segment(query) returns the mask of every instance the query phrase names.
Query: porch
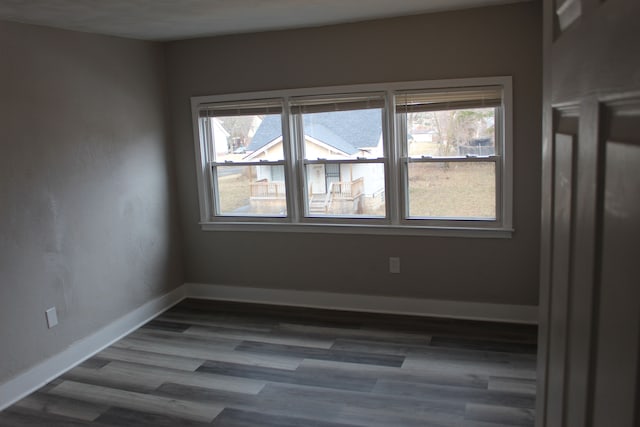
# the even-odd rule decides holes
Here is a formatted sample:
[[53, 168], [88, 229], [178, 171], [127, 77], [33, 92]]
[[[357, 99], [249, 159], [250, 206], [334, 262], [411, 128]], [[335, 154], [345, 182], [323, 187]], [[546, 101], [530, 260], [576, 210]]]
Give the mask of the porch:
[[251, 212], [257, 213], [286, 212], [286, 194], [285, 183], [282, 181], [269, 181], [266, 179], [262, 179], [257, 181], [250, 183], [250, 206]]
[[[335, 215], [362, 214], [365, 208], [364, 203], [365, 193], [364, 178], [360, 177], [352, 181], [338, 181], [330, 182], [326, 193], [314, 193], [312, 184], [309, 189], [309, 205], [308, 214], [313, 215]], [[286, 196], [285, 183], [281, 181], [270, 181], [263, 179], [250, 183], [250, 207], [252, 213], [264, 213], [278, 211], [282, 212], [286, 211]]]
[[329, 183], [328, 191], [325, 193], [313, 193], [312, 184], [309, 189], [309, 214], [313, 215], [334, 214], [348, 214], [361, 213], [362, 209], [361, 203], [361, 199], [364, 194], [364, 178], [360, 177], [352, 181], [336, 181]]

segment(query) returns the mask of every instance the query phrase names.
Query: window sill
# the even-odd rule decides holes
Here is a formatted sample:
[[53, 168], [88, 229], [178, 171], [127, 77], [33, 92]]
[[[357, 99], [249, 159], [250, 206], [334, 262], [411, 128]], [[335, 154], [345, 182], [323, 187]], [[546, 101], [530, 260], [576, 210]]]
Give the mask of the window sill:
[[202, 231], [223, 231], [280, 232], [347, 234], [372, 235], [417, 236], [455, 237], [472, 238], [494, 238], [509, 239], [513, 237], [514, 229], [467, 227], [443, 227], [376, 225], [333, 224], [285, 223], [256, 223], [234, 222], [200, 222]]

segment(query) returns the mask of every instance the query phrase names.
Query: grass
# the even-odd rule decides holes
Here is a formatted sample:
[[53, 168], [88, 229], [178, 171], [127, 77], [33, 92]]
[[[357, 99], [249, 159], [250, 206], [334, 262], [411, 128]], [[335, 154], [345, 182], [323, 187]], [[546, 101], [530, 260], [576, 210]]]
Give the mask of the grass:
[[452, 217], [495, 218], [495, 175], [493, 163], [451, 163], [441, 163], [413, 163], [410, 167], [409, 180], [410, 216], [417, 217]]
[[228, 214], [238, 209], [249, 205], [250, 193], [250, 183], [247, 177], [241, 174], [232, 174], [234, 175], [223, 176], [218, 179], [218, 185], [220, 208], [220, 212], [223, 214]]
[[[419, 217], [451, 217], [495, 218], [495, 171], [493, 163], [414, 163], [410, 165], [409, 194], [409, 204], [410, 216]], [[409, 145], [409, 156], [432, 155], [437, 156], [439, 144], [435, 142], [414, 142]]]

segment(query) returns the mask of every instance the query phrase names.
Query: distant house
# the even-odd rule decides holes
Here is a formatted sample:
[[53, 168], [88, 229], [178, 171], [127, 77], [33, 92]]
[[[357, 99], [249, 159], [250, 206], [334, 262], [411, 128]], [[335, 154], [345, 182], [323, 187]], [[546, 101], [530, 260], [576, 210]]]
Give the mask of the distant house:
[[427, 127], [423, 125], [417, 125], [410, 129], [409, 142], [430, 142], [434, 141], [434, 135], [437, 136], [437, 132], [433, 129]]
[[[383, 157], [382, 130], [379, 109], [360, 110], [307, 114], [303, 115], [303, 123], [305, 147], [305, 158], [312, 160], [338, 160]], [[382, 164], [351, 163], [347, 164], [315, 164], [307, 166], [307, 193], [309, 197], [309, 213], [350, 214], [362, 213], [364, 207], [375, 209], [384, 203], [384, 172]], [[243, 160], [276, 160], [282, 158], [282, 132], [281, 123], [278, 116], [267, 116], [260, 125], [247, 149], [249, 153]], [[261, 186], [265, 189], [272, 188], [284, 199], [284, 168], [280, 166], [257, 166], [257, 186]], [[271, 199], [269, 191], [254, 190], [252, 194], [254, 201]], [[282, 189], [277, 187], [277, 183], [282, 183]]]

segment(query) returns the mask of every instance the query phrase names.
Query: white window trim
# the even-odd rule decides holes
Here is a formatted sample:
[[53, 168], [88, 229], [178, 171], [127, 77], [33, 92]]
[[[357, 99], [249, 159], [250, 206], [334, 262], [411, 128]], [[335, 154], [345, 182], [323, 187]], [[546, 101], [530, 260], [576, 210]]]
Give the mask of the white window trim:
[[[425, 235], [458, 237], [511, 238], [513, 231], [513, 123], [512, 78], [508, 76], [494, 77], [420, 81], [340, 86], [191, 97], [201, 229], [209, 231], [252, 231], [357, 234], [405, 235]], [[431, 219], [419, 220], [402, 218], [403, 189], [400, 144], [396, 142], [395, 113], [386, 113], [383, 125], [387, 168], [385, 175], [389, 191], [386, 192], [387, 218], [304, 217], [305, 210], [300, 195], [299, 182], [303, 182], [304, 162], [298, 152], [300, 148], [291, 143], [291, 116], [288, 111], [289, 99], [293, 97], [352, 95], [382, 92], [386, 93], [386, 112], [393, 112], [394, 95], [398, 92], [414, 90], [449, 89], [497, 85], [503, 87], [502, 132], [503, 150], [497, 161], [500, 165], [496, 178], [499, 190], [496, 215], [497, 221], [465, 219], [461, 220], [447, 220]], [[285, 174], [287, 182], [287, 197], [288, 217], [280, 218], [255, 216], [251, 217], [214, 216], [212, 199], [211, 168], [206, 153], [207, 145], [201, 143], [202, 136], [198, 118], [200, 109], [204, 104], [245, 101], [269, 100], [282, 99], [285, 106], [283, 117], [283, 145], [285, 157], [292, 160], [285, 163]]]

